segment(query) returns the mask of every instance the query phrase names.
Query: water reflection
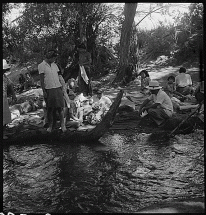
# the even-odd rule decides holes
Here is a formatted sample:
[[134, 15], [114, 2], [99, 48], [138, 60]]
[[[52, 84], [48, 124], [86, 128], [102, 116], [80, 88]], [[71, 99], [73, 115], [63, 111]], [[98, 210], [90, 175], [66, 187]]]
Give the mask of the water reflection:
[[8, 151], [9, 160], [4, 160], [4, 162], [10, 164], [9, 172], [5, 175], [4, 186], [4, 193], [6, 196], [4, 199], [6, 204], [5, 207], [9, 210], [15, 212], [23, 212], [27, 213], [32, 212], [36, 212], [55, 211], [56, 207], [58, 203], [58, 198], [60, 190], [60, 178], [57, 176], [60, 171], [58, 165], [60, 158], [55, 153], [50, 146], [44, 145], [38, 145], [33, 147], [10, 147]]
[[[4, 165], [3, 180], [4, 192], [3, 197], [4, 211], [8, 211], [22, 213], [47, 213], [100, 212], [136, 212], [139, 208], [161, 199], [167, 199], [176, 196], [180, 193], [186, 195], [191, 195], [191, 189], [189, 182], [184, 182], [184, 177], [189, 176], [192, 184], [192, 173], [188, 171], [193, 162], [185, 158], [179, 157], [174, 158], [170, 156], [170, 143], [159, 145], [154, 142], [148, 141], [149, 135], [145, 134], [135, 134], [130, 136], [121, 134], [108, 134], [95, 143], [85, 144], [80, 143], [76, 144], [70, 144], [66, 143], [58, 144], [41, 144], [33, 146], [11, 146], [4, 150], [3, 167]], [[202, 189], [202, 185], [197, 188], [193, 188], [192, 193], [200, 193], [198, 189]], [[203, 172], [202, 168], [195, 169], [200, 177]], [[180, 172], [175, 169], [175, 164]]]

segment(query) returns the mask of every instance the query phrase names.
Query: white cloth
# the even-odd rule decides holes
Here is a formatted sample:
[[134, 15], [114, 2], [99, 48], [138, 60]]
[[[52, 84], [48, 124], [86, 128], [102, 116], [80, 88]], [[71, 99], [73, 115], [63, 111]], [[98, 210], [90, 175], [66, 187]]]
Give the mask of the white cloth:
[[67, 93], [67, 89], [66, 84], [62, 76], [63, 75], [59, 75], [59, 80], [62, 86], [63, 96], [67, 105], [68, 108], [70, 108], [70, 104], [71, 102]]
[[80, 66], [81, 75], [86, 84], [88, 84], [88, 81], [89, 79], [86, 73], [84, 66]]
[[181, 73], [175, 77], [175, 82], [176, 86], [181, 87], [186, 87], [184, 86], [192, 85], [192, 80], [190, 75], [185, 73]]
[[100, 110], [104, 113], [105, 113], [109, 110], [111, 105], [112, 105], [112, 101], [106, 96], [102, 95], [101, 99], [97, 101], [92, 104], [92, 107], [99, 107]]
[[58, 66], [54, 63], [51, 63], [51, 67], [46, 61], [44, 61], [38, 65], [38, 68], [39, 74], [44, 74], [44, 79], [45, 89], [47, 89], [58, 88], [62, 86], [59, 80], [58, 74], [59, 70]]
[[173, 111], [173, 106], [172, 102], [170, 98], [165, 92], [160, 89], [158, 93], [156, 94], [158, 95], [152, 94], [147, 98], [150, 100], [154, 102], [155, 103], [159, 103], [161, 106], [165, 111], [168, 116], [172, 115]]

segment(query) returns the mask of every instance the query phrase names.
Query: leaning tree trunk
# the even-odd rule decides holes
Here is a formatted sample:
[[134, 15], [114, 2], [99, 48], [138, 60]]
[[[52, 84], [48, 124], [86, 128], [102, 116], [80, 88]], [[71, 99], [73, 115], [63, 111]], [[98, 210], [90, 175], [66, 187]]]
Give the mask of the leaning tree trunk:
[[126, 67], [128, 66], [128, 62], [130, 45], [130, 40], [131, 36], [132, 26], [134, 20], [135, 12], [136, 14], [137, 3], [125, 3], [124, 11], [125, 19], [122, 26], [120, 42], [120, 60], [118, 68], [116, 77], [114, 81], [115, 82], [119, 82], [123, 79], [125, 72]]

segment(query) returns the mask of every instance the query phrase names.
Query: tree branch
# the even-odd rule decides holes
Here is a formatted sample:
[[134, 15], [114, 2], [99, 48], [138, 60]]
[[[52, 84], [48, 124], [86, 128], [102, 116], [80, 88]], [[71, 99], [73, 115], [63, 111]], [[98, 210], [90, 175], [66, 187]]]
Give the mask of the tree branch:
[[151, 11], [142, 18], [135, 26], [135, 27], [139, 25], [144, 19], [152, 13], [156, 11], [161, 9], [162, 8], [166, 6], [163, 6], [161, 7]]

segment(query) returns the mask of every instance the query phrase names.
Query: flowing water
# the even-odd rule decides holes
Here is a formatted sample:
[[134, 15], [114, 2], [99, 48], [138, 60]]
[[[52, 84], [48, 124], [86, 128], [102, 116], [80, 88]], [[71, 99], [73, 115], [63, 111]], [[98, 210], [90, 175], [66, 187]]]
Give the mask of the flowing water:
[[[99, 142], [88, 144], [80, 143], [76, 144], [62, 143], [40, 143], [36, 145], [18, 146], [10, 146], [3, 149], [3, 206], [5, 212], [22, 213], [46, 213], [99, 212], [135, 212], [139, 209], [155, 202], [158, 202], [185, 197], [200, 197], [204, 195], [204, 167], [203, 162], [204, 156], [202, 155], [203, 141], [194, 143], [194, 139], [184, 139], [185, 143], [181, 143], [181, 150], [174, 151], [172, 146], [178, 143], [176, 139], [171, 140], [166, 143], [162, 143], [158, 141], [149, 141], [149, 134], [135, 134], [131, 135], [119, 134], [106, 134]], [[188, 147], [193, 150], [188, 151]]]

